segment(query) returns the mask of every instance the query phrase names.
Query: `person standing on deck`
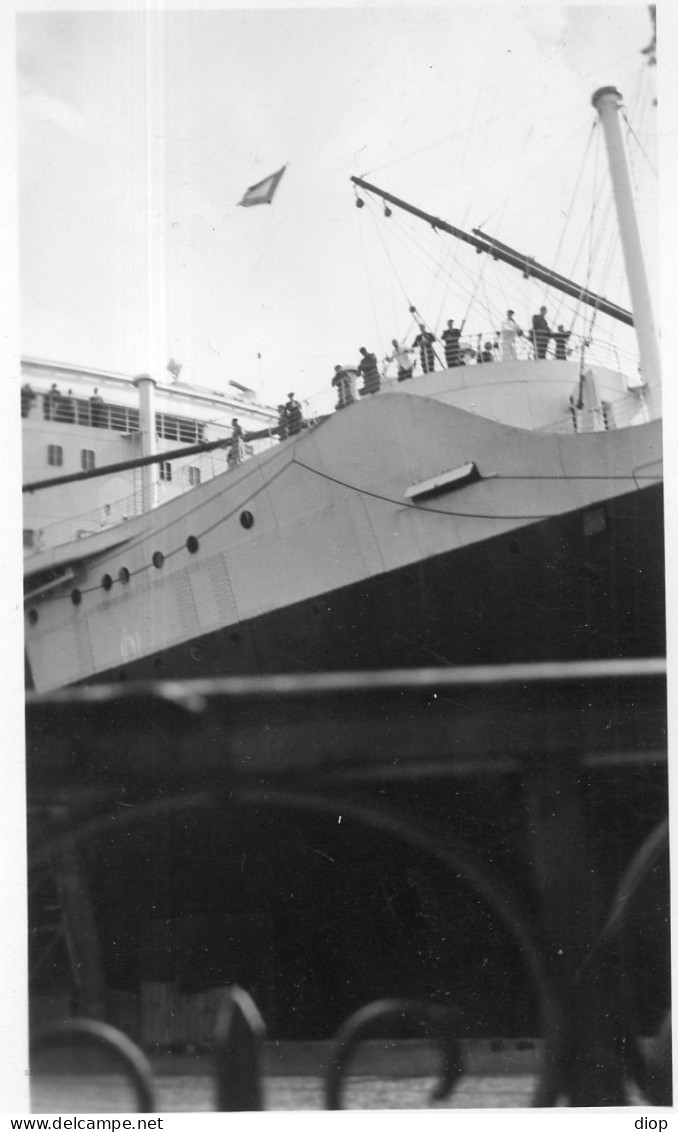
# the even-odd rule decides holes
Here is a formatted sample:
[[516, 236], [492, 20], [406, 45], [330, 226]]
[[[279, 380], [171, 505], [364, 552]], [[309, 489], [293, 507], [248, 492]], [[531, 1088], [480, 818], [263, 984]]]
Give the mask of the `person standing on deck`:
[[392, 339], [393, 352], [384, 358], [387, 363], [396, 362], [398, 367], [397, 378], [399, 382], [412, 378], [413, 374], [413, 368], [412, 351], [404, 345], [401, 346], [396, 339]]
[[515, 311], [508, 309], [506, 319], [501, 323], [500, 333], [502, 361], [517, 359], [516, 346], [516, 339], [522, 336], [523, 332], [513, 318]]
[[285, 406], [287, 425], [287, 435], [291, 436], [301, 432], [303, 425], [303, 420], [300, 402], [296, 400], [293, 392], [288, 394], [288, 401]]
[[280, 441], [284, 440], [288, 436], [287, 427], [287, 417], [285, 404], [280, 404], [277, 406], [278, 412], [278, 434]]
[[234, 467], [241, 464], [244, 456], [243, 445], [243, 431], [237, 418], [233, 418], [232, 422], [231, 443], [227, 458], [227, 462], [229, 466]]
[[37, 396], [28, 382], [21, 386], [21, 415], [23, 419], [30, 415], [31, 407]]
[[375, 354], [368, 351], [366, 347], [360, 347], [360, 352], [362, 358], [358, 366], [358, 371], [362, 374], [363, 380], [363, 386], [360, 390], [360, 396], [364, 396], [376, 393], [380, 390], [381, 379]]
[[551, 333], [555, 343], [555, 360], [567, 360], [567, 340], [569, 339], [571, 332], [566, 330], [562, 324], [559, 324], [556, 332]]
[[459, 342], [462, 329], [454, 327], [454, 320], [450, 319], [447, 323], [447, 328], [442, 332], [441, 339], [444, 345], [446, 364], [448, 368], [453, 368], [460, 365]]
[[106, 427], [106, 415], [103, 398], [100, 395], [96, 387], [90, 401], [90, 422], [93, 427]]
[[340, 409], [346, 407], [355, 401], [354, 383], [355, 375], [355, 370], [337, 364], [334, 368], [334, 375], [331, 383], [337, 390], [337, 402], [336, 409]]
[[545, 358], [549, 339], [551, 336], [551, 332], [545, 316], [547, 308], [542, 306], [539, 313], [532, 316], [532, 339], [535, 350], [535, 356], [539, 359]]
[[426, 330], [424, 324], [420, 323], [419, 328], [420, 333], [415, 339], [413, 343], [413, 347], [418, 347], [420, 356], [420, 360], [423, 373], [433, 372], [435, 368], [435, 358], [433, 344], [436, 340], [435, 335], [431, 332]]
[[479, 364], [495, 362], [494, 353], [492, 343], [491, 341], [485, 341], [482, 351], [478, 353], [477, 361]]

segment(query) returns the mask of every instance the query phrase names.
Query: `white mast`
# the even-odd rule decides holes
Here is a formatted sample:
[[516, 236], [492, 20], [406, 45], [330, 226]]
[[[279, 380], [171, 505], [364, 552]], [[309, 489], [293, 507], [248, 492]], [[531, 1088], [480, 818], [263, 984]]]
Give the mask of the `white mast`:
[[592, 97], [592, 103], [598, 113], [603, 129], [608, 157], [633, 314], [639, 349], [641, 376], [650, 388], [653, 398], [660, 399], [661, 379], [661, 365], [657, 331], [654, 319], [635, 211], [622, 134], [617, 111], [623, 99], [615, 87], [607, 86], [597, 90]]

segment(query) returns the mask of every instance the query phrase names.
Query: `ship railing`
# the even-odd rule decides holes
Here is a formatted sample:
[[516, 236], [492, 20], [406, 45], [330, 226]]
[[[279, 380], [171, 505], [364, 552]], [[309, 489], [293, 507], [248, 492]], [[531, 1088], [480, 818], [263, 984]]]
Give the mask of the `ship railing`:
[[111, 503], [106, 503], [81, 514], [30, 530], [24, 529], [24, 553], [26, 557], [82, 539], [89, 537], [128, 521], [141, 511], [141, 491], [140, 487], [132, 493]]
[[[538, 361], [584, 360], [584, 365], [601, 365], [620, 373], [637, 374], [638, 355], [603, 336], [585, 335], [569, 331], [560, 348], [552, 336], [547, 342], [544, 357], [539, 357], [530, 332], [525, 331], [514, 339], [513, 348], [506, 357], [503, 352], [500, 332], [491, 329], [466, 335], [461, 339], [455, 365], [464, 366], [499, 363], [505, 360]], [[434, 342], [434, 370], [448, 368], [442, 341]], [[383, 377], [397, 376], [397, 365], [393, 362], [387, 362], [388, 352], [381, 360], [380, 367]], [[423, 373], [418, 349], [411, 348], [410, 355], [414, 363], [414, 377]], [[483, 358], [483, 353], [489, 354], [488, 358]]]
[[[279, 1031], [303, 1005], [316, 1004], [312, 1026], [331, 1042], [319, 1107], [340, 1108], [350, 1062], [363, 1038], [387, 1038], [386, 1059], [398, 1056], [393, 1036], [411, 1038], [422, 1022], [444, 1053], [437, 1100], [463, 1090], [465, 1037], [479, 1032], [497, 1042], [510, 1016], [529, 1020], [534, 1055], [525, 1098], [535, 1106], [671, 1105], [671, 1056], [666, 1024], [670, 987], [666, 662], [648, 658], [133, 683], [70, 689], [27, 697], [26, 781], [31, 820], [29, 842], [30, 892], [48, 892], [60, 903], [61, 986], [71, 970], [71, 1017], [31, 1036], [35, 1053], [52, 1045], [100, 1043], [131, 1076], [140, 1110], [153, 1104], [150, 1068], [134, 1045], [206, 1041], [216, 1054], [217, 1108], [254, 1110], [263, 1107], [261, 1044], [267, 1017]], [[208, 983], [192, 979], [206, 940], [217, 943], [211, 921], [191, 937], [185, 919], [174, 937], [163, 934], [180, 891], [189, 921], [209, 910], [275, 906], [285, 939], [250, 938], [238, 950], [227, 927]], [[163, 991], [155, 1012], [114, 1006], [120, 970], [143, 1000], [144, 979]], [[48, 947], [56, 970], [55, 940], [31, 929], [32, 960], [44, 981], [43, 949]], [[263, 957], [290, 953], [287, 968], [273, 971], [269, 998]], [[504, 1044], [487, 1042], [487, 1056], [498, 1052], [489, 1075], [502, 1076]], [[39, 928], [41, 908], [32, 903], [29, 922]], [[189, 985], [181, 990], [173, 973], [184, 968]], [[345, 964], [331, 975], [330, 954]], [[300, 1056], [312, 1074], [307, 1043]], [[75, 1072], [68, 1104], [81, 1081]]]
[[81, 398], [69, 394], [54, 393], [50, 392], [41, 395], [44, 420], [74, 424], [86, 427], [93, 427], [131, 433], [139, 431], [139, 410], [128, 406]]

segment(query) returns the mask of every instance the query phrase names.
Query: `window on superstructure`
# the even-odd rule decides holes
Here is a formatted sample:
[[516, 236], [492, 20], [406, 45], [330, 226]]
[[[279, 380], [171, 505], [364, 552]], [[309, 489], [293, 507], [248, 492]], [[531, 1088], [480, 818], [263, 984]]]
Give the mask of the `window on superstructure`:
[[159, 464], [160, 478], [163, 481], [168, 482], [172, 480], [172, 465], [170, 461], [164, 461]]
[[93, 470], [95, 467], [95, 454], [93, 450], [81, 450], [81, 466], [82, 470], [87, 471]]
[[126, 406], [110, 405], [110, 427], [114, 430], [123, 432], [128, 431], [128, 423], [127, 410]]
[[178, 417], [167, 414], [156, 413], [156, 433], [158, 437], [176, 441], [186, 444], [193, 444], [202, 440], [204, 427], [201, 423], [191, 419]]
[[191, 487], [198, 486], [201, 481], [201, 471], [199, 467], [195, 466], [190, 466], [187, 468], [188, 484]]
[[100, 428], [110, 428], [115, 431], [126, 432], [139, 431], [139, 410], [122, 405], [92, 405], [90, 399], [74, 399], [75, 414], [78, 424], [84, 426], [91, 426], [95, 425]]
[[196, 422], [192, 420], [179, 420], [179, 439], [183, 442], [190, 444], [195, 443], [197, 438]]
[[165, 414], [156, 414], [156, 434], [160, 437], [174, 440], [178, 440], [178, 428], [176, 419]]
[[58, 445], [48, 445], [47, 452], [47, 461], [49, 466], [54, 466], [59, 467], [63, 466], [63, 448]]

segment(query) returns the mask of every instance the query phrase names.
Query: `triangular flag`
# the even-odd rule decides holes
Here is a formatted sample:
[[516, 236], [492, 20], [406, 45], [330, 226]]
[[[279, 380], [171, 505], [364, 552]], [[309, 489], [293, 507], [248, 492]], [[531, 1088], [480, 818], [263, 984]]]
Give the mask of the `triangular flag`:
[[265, 179], [257, 184], [252, 186], [247, 190], [239, 204], [246, 207], [261, 204], [271, 203], [279, 183], [285, 170], [286, 166], [283, 166], [280, 170]]

